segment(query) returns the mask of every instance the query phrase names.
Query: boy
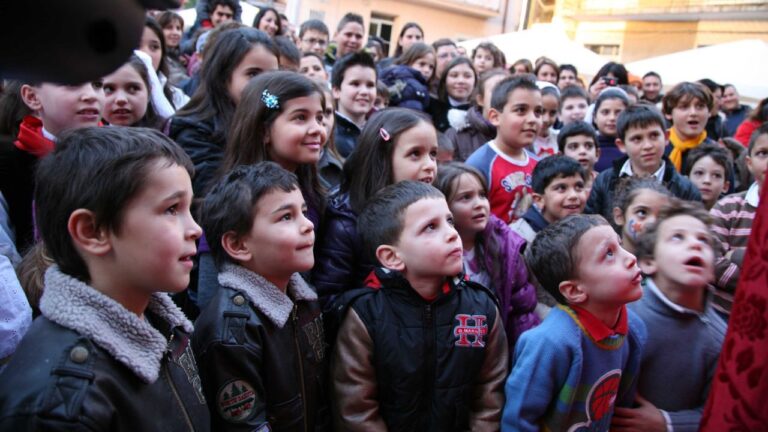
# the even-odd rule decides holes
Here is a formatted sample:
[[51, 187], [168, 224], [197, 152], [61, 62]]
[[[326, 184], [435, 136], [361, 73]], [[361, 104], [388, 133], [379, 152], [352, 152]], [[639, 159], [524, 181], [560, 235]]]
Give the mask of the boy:
[[768, 125], [764, 124], [754, 132], [751, 138], [746, 159], [747, 168], [755, 180], [748, 190], [728, 196], [720, 200], [710, 211], [713, 218], [713, 230], [719, 240], [715, 242], [718, 257], [715, 263], [716, 286], [715, 297], [715, 308], [724, 316], [729, 316], [733, 302], [733, 298], [740, 274], [740, 270], [746, 251], [747, 244], [751, 233], [752, 224], [760, 201], [760, 193], [764, 184], [766, 172], [768, 168]]
[[555, 155], [541, 160], [534, 169], [532, 174], [533, 204], [521, 218], [511, 224], [510, 228], [515, 231], [528, 242], [532, 242], [537, 233], [549, 225], [572, 214], [582, 213], [586, 204], [587, 196], [585, 189], [585, 184], [587, 180], [586, 172], [579, 163], [569, 157], [561, 155]]
[[299, 47], [302, 53], [312, 52], [318, 55], [322, 59], [329, 41], [329, 31], [327, 26], [321, 20], [315, 19], [310, 19], [301, 24], [299, 32]]
[[0, 153], [0, 192], [6, 197], [9, 207], [10, 221], [16, 232], [16, 249], [23, 254], [33, 243], [32, 198], [35, 185], [34, 172], [38, 161], [53, 150], [58, 137], [64, 130], [99, 125], [104, 104], [104, 94], [101, 80], [80, 85], [68, 86], [50, 83], [31, 83], [23, 84], [20, 89], [20, 98], [33, 114], [25, 117], [19, 127], [18, 139], [14, 144], [4, 143]]
[[645, 333], [645, 325], [625, 305], [640, 298], [642, 276], [634, 256], [621, 247], [619, 236], [602, 217], [594, 215], [573, 215], [542, 230], [526, 251], [526, 262], [542, 286], [560, 303], [539, 326], [524, 333], [517, 342], [511, 373], [505, 386], [506, 402], [503, 415], [502, 431], [575, 430], [608, 430], [615, 407], [632, 406]]
[[726, 324], [713, 309], [707, 288], [714, 276], [714, 255], [709, 225], [710, 217], [701, 204], [674, 200], [661, 210], [656, 223], [647, 228], [637, 241], [637, 257], [645, 275], [643, 297], [629, 306], [643, 321], [647, 328], [648, 338], [643, 348], [643, 355], [638, 383], [638, 392], [641, 396], [638, 408], [616, 408], [613, 426], [634, 426], [641, 430], [697, 431], [709, 388], [725, 336]]
[[342, 311], [348, 303], [346, 315], [338, 332], [332, 365], [337, 429], [347, 431], [437, 431], [460, 430], [485, 431], [497, 430], [503, 401], [502, 387], [507, 368], [507, 341], [493, 295], [483, 287], [462, 279], [462, 245], [444, 197], [435, 187], [420, 182], [404, 181], [385, 188], [369, 201], [358, 220], [358, 228], [365, 251], [382, 264], [367, 279], [366, 288], [351, 291], [337, 303]]
[[337, 60], [349, 54], [357, 52], [361, 50], [363, 46], [364, 28], [363, 16], [351, 12], [344, 15], [337, 25], [337, 29], [334, 38], [334, 45], [329, 48], [325, 53], [325, 60], [327, 68], [333, 68]]
[[734, 169], [731, 155], [728, 150], [718, 145], [704, 144], [690, 151], [687, 157], [686, 165], [682, 174], [688, 177], [700, 192], [705, 208], [710, 209], [715, 205], [722, 195], [729, 191]]
[[313, 265], [314, 226], [305, 216], [306, 206], [296, 177], [271, 161], [238, 167], [226, 176], [207, 194], [201, 210], [202, 221], [213, 257], [220, 271], [218, 277], [221, 287], [197, 320], [193, 343], [200, 368], [203, 390], [211, 405], [213, 430], [328, 430], [330, 418], [319, 414], [325, 403], [324, 393], [326, 356], [322, 320], [316, 294], [297, 273], [310, 270]]
[[484, 175], [489, 186], [489, 198], [492, 213], [507, 223], [513, 222], [526, 212], [531, 202], [531, 176], [538, 159], [525, 149], [533, 143], [542, 125], [542, 117], [543, 109], [541, 93], [534, 80], [525, 75], [505, 79], [498, 83], [493, 91], [489, 113], [489, 120], [498, 129], [496, 138], [481, 146], [467, 159], [466, 163], [476, 168]]
[[584, 121], [588, 110], [589, 104], [587, 93], [583, 88], [576, 85], [572, 85], [563, 89], [560, 96], [561, 103], [560, 106], [560, 115], [559, 117], [564, 126], [577, 121]]
[[331, 81], [333, 98], [337, 101], [337, 107], [335, 123], [335, 136], [334, 140], [337, 150], [342, 157], [347, 158], [356, 145], [359, 136], [366, 120], [366, 116], [372, 108], [376, 97], [377, 72], [375, 64], [369, 54], [362, 52], [356, 52], [340, 59], [333, 68]]
[[663, 99], [662, 103], [664, 116], [671, 122], [672, 126], [669, 130], [669, 144], [665, 152], [678, 172], [682, 171], [688, 150], [692, 149], [705, 142], [712, 143], [715, 142], [707, 138], [707, 134], [705, 130], [710, 113], [713, 109], [714, 103], [712, 94], [704, 85], [697, 83], [683, 82], [676, 85]]
[[655, 105], [661, 102], [663, 98], [662, 89], [662, 81], [660, 75], [655, 72], [651, 71], [642, 76], [642, 95], [641, 100], [649, 103]]
[[45, 273], [45, 288], [39, 306], [42, 316], [35, 320], [0, 379], [0, 430], [209, 430], [209, 416], [189, 341], [192, 324], [167, 295], [186, 289], [201, 230], [190, 215], [192, 162], [180, 147], [159, 132], [146, 128], [81, 128], [62, 136], [53, 153], [40, 162], [35, 193], [36, 219], [48, 254], [56, 264]]
[[593, 127], [587, 122], [579, 121], [568, 124], [561, 129], [558, 135], [558, 142], [559, 152], [564, 155], [572, 158], [577, 161], [585, 170], [587, 174], [587, 182], [585, 186], [587, 190], [587, 196], [594, 180], [598, 174], [594, 169], [595, 164], [599, 158], [600, 152], [598, 144], [597, 133]]
[[617, 133], [616, 146], [627, 155], [613, 161], [613, 167], [600, 173], [595, 180], [588, 200], [585, 212], [599, 214], [609, 220], [613, 220], [613, 196], [616, 185], [620, 178], [628, 176], [652, 176], [666, 187], [675, 196], [684, 200], [701, 201], [700, 193], [688, 179], [680, 175], [671, 162], [664, 155], [665, 140], [664, 121], [659, 112], [652, 106], [639, 104], [629, 107], [621, 113], [617, 121]]

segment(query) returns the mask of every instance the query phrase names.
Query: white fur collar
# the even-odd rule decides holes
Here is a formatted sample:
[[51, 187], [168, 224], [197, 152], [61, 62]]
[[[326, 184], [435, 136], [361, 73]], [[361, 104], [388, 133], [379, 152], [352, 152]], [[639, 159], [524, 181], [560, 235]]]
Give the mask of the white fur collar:
[[223, 285], [240, 291], [247, 296], [253, 306], [266, 316], [276, 325], [280, 328], [284, 326], [290, 316], [294, 303], [291, 299], [312, 301], [317, 299], [317, 295], [308, 285], [298, 273], [294, 273], [290, 279], [286, 295], [280, 289], [260, 275], [241, 266], [232, 264], [226, 264], [218, 276], [219, 282]]
[[[49, 320], [89, 338], [97, 345], [108, 352], [119, 362], [127, 367], [146, 383], [152, 383], [158, 378], [162, 359], [169, 341], [148, 322], [127, 309], [114, 300], [79, 280], [61, 272], [56, 265], [46, 271], [44, 292], [40, 301], [40, 312]], [[185, 332], [192, 333], [193, 325], [165, 293], [154, 293], [151, 298], [147, 309], [172, 327], [182, 327]]]

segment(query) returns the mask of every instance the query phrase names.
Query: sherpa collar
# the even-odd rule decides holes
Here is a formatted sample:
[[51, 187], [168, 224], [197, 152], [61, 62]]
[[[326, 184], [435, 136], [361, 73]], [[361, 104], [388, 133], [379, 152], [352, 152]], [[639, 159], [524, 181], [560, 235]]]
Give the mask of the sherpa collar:
[[[91, 339], [97, 345], [109, 353], [146, 383], [152, 383], [158, 378], [162, 359], [169, 341], [146, 320], [129, 311], [119, 303], [81, 281], [63, 273], [55, 265], [45, 272], [45, 289], [40, 302], [40, 312], [49, 320]], [[169, 324], [171, 328], [179, 327], [190, 334], [193, 329], [192, 324], [165, 293], [154, 293], [148, 305], [148, 310]]]
[[293, 300], [299, 300], [312, 301], [317, 300], [317, 295], [307, 284], [298, 273], [294, 273], [290, 278], [287, 291], [288, 296], [277, 287], [258, 274], [238, 265], [226, 264], [217, 278], [222, 285], [235, 289], [246, 295], [253, 306], [270, 319], [278, 328], [283, 328], [289, 317], [294, 306]]

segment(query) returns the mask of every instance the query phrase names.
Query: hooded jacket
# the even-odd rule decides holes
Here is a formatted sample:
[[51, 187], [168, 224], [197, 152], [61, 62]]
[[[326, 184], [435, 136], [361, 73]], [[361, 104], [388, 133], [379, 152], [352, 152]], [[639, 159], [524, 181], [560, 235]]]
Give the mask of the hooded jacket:
[[449, 139], [453, 143], [455, 148], [454, 155], [454, 160], [464, 162], [471, 154], [485, 143], [495, 139], [496, 135], [496, 127], [494, 126], [483, 117], [480, 108], [476, 106], [468, 109], [466, 120], [466, 125], [460, 129], [449, 128], [445, 133], [445, 137]]
[[40, 302], [41, 317], [36, 319], [0, 378], [0, 430], [16, 431], [29, 430], [170, 431], [206, 431], [210, 428], [208, 412], [189, 338], [193, 325], [165, 293], [153, 294], [142, 319], [109, 297], [53, 266], [45, 273], [45, 290]]

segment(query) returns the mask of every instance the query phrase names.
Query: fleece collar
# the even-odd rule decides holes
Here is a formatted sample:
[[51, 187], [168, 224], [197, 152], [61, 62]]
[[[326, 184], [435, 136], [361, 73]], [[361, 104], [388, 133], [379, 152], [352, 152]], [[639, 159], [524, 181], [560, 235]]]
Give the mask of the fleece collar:
[[294, 306], [294, 301], [314, 301], [318, 299], [317, 295], [307, 284], [298, 273], [294, 273], [290, 279], [286, 295], [276, 286], [258, 274], [238, 265], [226, 264], [217, 278], [222, 285], [237, 290], [246, 295], [253, 306], [280, 328], [284, 327], [289, 318]]
[[[45, 272], [45, 289], [40, 302], [40, 312], [49, 320], [87, 337], [134, 373], [145, 383], [152, 383], [158, 378], [163, 356], [167, 349], [168, 341], [165, 336], [146, 320], [139, 317], [114, 300], [79, 280], [61, 272], [57, 266], [52, 266]], [[167, 322], [171, 328], [180, 327], [187, 333], [192, 333], [193, 325], [165, 293], [154, 293], [151, 298], [147, 309], [155, 316]]]

